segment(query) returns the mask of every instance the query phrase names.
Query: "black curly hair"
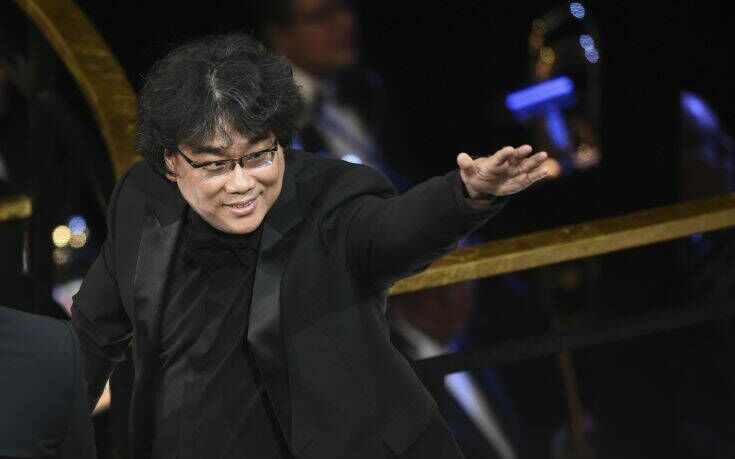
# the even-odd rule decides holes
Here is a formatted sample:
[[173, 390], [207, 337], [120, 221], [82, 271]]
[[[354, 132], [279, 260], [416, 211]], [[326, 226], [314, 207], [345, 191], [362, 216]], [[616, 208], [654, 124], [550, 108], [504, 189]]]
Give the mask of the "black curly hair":
[[137, 149], [148, 162], [162, 174], [169, 172], [164, 161], [164, 152], [181, 144], [196, 148], [209, 142], [218, 134], [227, 141], [234, 132], [254, 142], [274, 134], [281, 145], [289, 147], [303, 103], [299, 89], [294, 82], [290, 65], [281, 58], [268, 51], [262, 43], [245, 34], [233, 34], [208, 36], [185, 44], [175, 48], [153, 66], [146, 77], [139, 99], [139, 117], [137, 125]]

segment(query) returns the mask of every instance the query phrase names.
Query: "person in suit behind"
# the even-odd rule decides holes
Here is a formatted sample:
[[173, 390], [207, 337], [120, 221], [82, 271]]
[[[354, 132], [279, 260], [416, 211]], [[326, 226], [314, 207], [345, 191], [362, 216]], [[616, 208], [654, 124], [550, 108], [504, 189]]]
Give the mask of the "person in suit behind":
[[361, 64], [357, 44], [357, 16], [349, 2], [342, 0], [259, 0], [254, 3], [257, 33], [273, 51], [283, 56], [293, 65], [295, 82], [301, 89], [306, 106], [298, 122], [298, 130], [295, 141], [305, 150], [319, 155], [368, 165], [386, 174], [400, 191], [407, 189], [410, 183], [385, 156], [384, 92], [380, 76]]
[[[516, 459], [521, 456], [520, 428], [511, 402], [496, 372], [491, 368], [486, 368], [481, 371], [470, 371], [451, 374], [443, 378], [443, 384], [427, 386], [438, 403], [439, 408], [467, 459]], [[390, 299], [390, 309], [391, 341], [402, 354], [412, 361], [428, 358], [460, 350], [474, 301], [474, 281], [428, 289], [396, 296]]]
[[87, 459], [96, 458], [92, 426], [87, 407], [87, 401], [84, 389], [81, 353], [69, 322], [27, 313], [0, 306], [0, 458], [38, 458]]

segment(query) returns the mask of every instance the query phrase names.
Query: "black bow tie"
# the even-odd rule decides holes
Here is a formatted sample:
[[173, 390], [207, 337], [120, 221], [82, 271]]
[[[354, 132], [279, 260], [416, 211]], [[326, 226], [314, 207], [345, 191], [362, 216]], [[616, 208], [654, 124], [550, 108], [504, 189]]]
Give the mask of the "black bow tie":
[[215, 237], [203, 238], [194, 236], [187, 239], [184, 246], [184, 256], [189, 260], [206, 271], [223, 262], [227, 257], [229, 253], [233, 253], [243, 266], [247, 267], [255, 265], [257, 254], [257, 250], [246, 243], [238, 244]]
[[259, 229], [252, 233], [243, 235], [226, 234], [213, 228], [196, 216], [192, 220], [185, 235], [183, 250], [184, 257], [206, 271], [221, 263], [228, 258], [229, 253], [233, 253], [244, 267], [249, 267], [255, 265], [257, 257], [257, 250], [259, 238]]

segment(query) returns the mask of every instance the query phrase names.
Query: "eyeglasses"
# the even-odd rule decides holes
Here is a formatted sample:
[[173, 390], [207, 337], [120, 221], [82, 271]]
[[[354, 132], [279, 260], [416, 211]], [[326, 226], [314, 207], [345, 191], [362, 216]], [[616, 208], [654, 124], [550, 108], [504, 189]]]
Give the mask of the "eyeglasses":
[[273, 163], [275, 154], [278, 150], [279, 145], [276, 138], [274, 146], [264, 150], [258, 151], [242, 156], [238, 158], [210, 161], [199, 163], [192, 160], [188, 157], [176, 147], [172, 148], [183, 157], [190, 166], [198, 171], [202, 178], [206, 179], [218, 177], [228, 174], [234, 170], [236, 164], [238, 164], [244, 169], [256, 169], [269, 166]]

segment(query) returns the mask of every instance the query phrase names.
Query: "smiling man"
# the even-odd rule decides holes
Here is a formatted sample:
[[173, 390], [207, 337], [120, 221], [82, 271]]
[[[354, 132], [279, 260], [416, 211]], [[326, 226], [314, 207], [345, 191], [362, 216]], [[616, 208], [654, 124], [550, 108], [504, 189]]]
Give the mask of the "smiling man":
[[302, 103], [289, 66], [246, 35], [212, 36], [178, 47], [153, 67], [140, 97], [139, 148], [146, 161], [134, 166], [117, 184], [110, 202], [107, 240], [74, 300], [72, 319], [84, 353], [89, 395], [94, 406], [112, 369], [132, 340], [135, 375], [131, 411], [131, 447], [135, 458], [391, 458], [457, 458], [462, 457], [434, 402], [403, 357], [390, 345], [385, 315], [387, 291], [394, 282], [420, 270], [453, 247], [456, 241], [483, 224], [503, 206], [502, 196], [519, 191], [546, 175], [540, 167], [546, 153], [531, 154], [531, 147], [505, 148], [488, 157], [457, 156], [459, 169], [427, 181], [398, 197], [385, 177], [368, 167], [314, 156], [288, 147]]
[[[264, 141], [249, 141], [237, 132], [215, 134], [212, 139], [213, 145], [196, 147], [187, 146], [175, 147], [165, 153], [166, 163], [170, 170], [167, 178], [177, 183], [182, 195], [191, 208], [213, 227], [223, 232], [235, 234], [249, 234], [257, 229], [280, 194], [283, 178], [284, 165], [283, 155], [279, 153], [278, 138], [269, 135]], [[238, 152], [252, 150], [253, 146], [261, 145], [256, 150], [240, 157]], [[226, 175], [231, 175], [230, 179], [222, 180]], [[264, 144], [273, 144], [266, 148]]]

